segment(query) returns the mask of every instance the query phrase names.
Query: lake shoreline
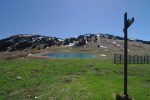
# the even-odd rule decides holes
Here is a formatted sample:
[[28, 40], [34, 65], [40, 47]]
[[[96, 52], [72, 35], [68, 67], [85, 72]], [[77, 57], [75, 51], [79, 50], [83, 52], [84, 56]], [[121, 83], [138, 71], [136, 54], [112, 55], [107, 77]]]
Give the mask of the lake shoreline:
[[[28, 54], [28, 57], [35, 58], [67, 58], [65, 57], [58, 57], [46, 56], [46, 54], [51, 53], [84, 53], [95, 54], [93, 57], [96, 57], [96, 55], [97, 57], [96, 52], [90, 52], [76, 51], [65, 51], [67, 52], [61, 51], [53, 51], [49, 52], [47, 51], [48, 52], [34, 54]], [[82, 58], [80, 57], [66, 57], [69, 58]], [[92, 58], [90, 57], [82, 57], [85, 58]]]

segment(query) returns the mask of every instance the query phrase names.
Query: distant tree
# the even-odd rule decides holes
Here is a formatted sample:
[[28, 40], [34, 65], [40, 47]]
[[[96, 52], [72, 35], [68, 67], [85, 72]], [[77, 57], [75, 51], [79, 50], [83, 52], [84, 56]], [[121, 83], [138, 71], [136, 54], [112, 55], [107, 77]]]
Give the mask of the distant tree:
[[65, 39], [64, 44], [65, 45], [69, 45], [70, 41], [69, 39]]
[[85, 39], [83, 39], [76, 45], [81, 46], [82, 46], [86, 44], [86, 43]]
[[71, 38], [69, 39], [70, 43], [74, 43], [72, 42], [76, 41], [78, 40], [76, 38]]

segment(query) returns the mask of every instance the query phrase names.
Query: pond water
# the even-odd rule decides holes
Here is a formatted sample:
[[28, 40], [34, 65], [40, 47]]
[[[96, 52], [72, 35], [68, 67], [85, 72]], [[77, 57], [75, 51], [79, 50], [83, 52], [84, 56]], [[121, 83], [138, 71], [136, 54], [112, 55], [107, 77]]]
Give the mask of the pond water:
[[74, 52], [56, 52], [52, 53], [48, 53], [43, 55], [46, 56], [58, 58], [70, 58], [74, 57], [77, 58], [81, 58], [94, 57], [97, 55], [93, 53], [88, 53]]

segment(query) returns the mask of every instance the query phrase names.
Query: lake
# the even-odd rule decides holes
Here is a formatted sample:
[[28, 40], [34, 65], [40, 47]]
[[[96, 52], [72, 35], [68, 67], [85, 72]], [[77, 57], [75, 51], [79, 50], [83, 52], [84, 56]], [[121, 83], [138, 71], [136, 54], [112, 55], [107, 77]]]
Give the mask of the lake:
[[46, 56], [58, 58], [74, 58], [72, 57], [77, 58], [81, 58], [94, 57], [97, 55], [93, 53], [89, 53], [77, 52], [56, 52], [52, 53], [48, 53], [43, 55]]

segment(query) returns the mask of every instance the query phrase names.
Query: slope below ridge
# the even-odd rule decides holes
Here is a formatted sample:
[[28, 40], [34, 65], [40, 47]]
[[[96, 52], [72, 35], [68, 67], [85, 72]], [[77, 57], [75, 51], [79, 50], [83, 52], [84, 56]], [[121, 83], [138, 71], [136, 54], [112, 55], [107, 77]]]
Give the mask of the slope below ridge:
[[[118, 52], [122, 53], [124, 49], [124, 42], [123, 37], [111, 35], [109, 34], [105, 34], [99, 33], [101, 34], [88, 34], [80, 35], [77, 37], [72, 37], [64, 39], [59, 38], [55, 37], [45, 36], [40, 35], [24, 34], [20, 34], [9, 37], [5, 39], [0, 40], [0, 51], [8, 51], [10, 52], [19, 50], [30, 49], [30, 50], [34, 49], [39, 50], [47, 48], [51, 49], [53, 49], [49, 47], [56, 46], [60, 49], [60, 52], [62, 48], [63, 50], [65, 46], [67, 49], [68, 47], [76, 50], [76, 49], [87, 50], [95, 51], [105, 53], [103, 54], [108, 54], [113, 55], [116, 51], [116, 53]], [[139, 39], [131, 40], [129, 38], [128, 45], [128, 51], [136, 54], [137, 52], [148, 53], [149, 50], [150, 52], [150, 43], [149, 41], [137, 40]], [[56, 52], [58, 50], [57, 48]], [[69, 45], [70, 44], [72, 45]]]

